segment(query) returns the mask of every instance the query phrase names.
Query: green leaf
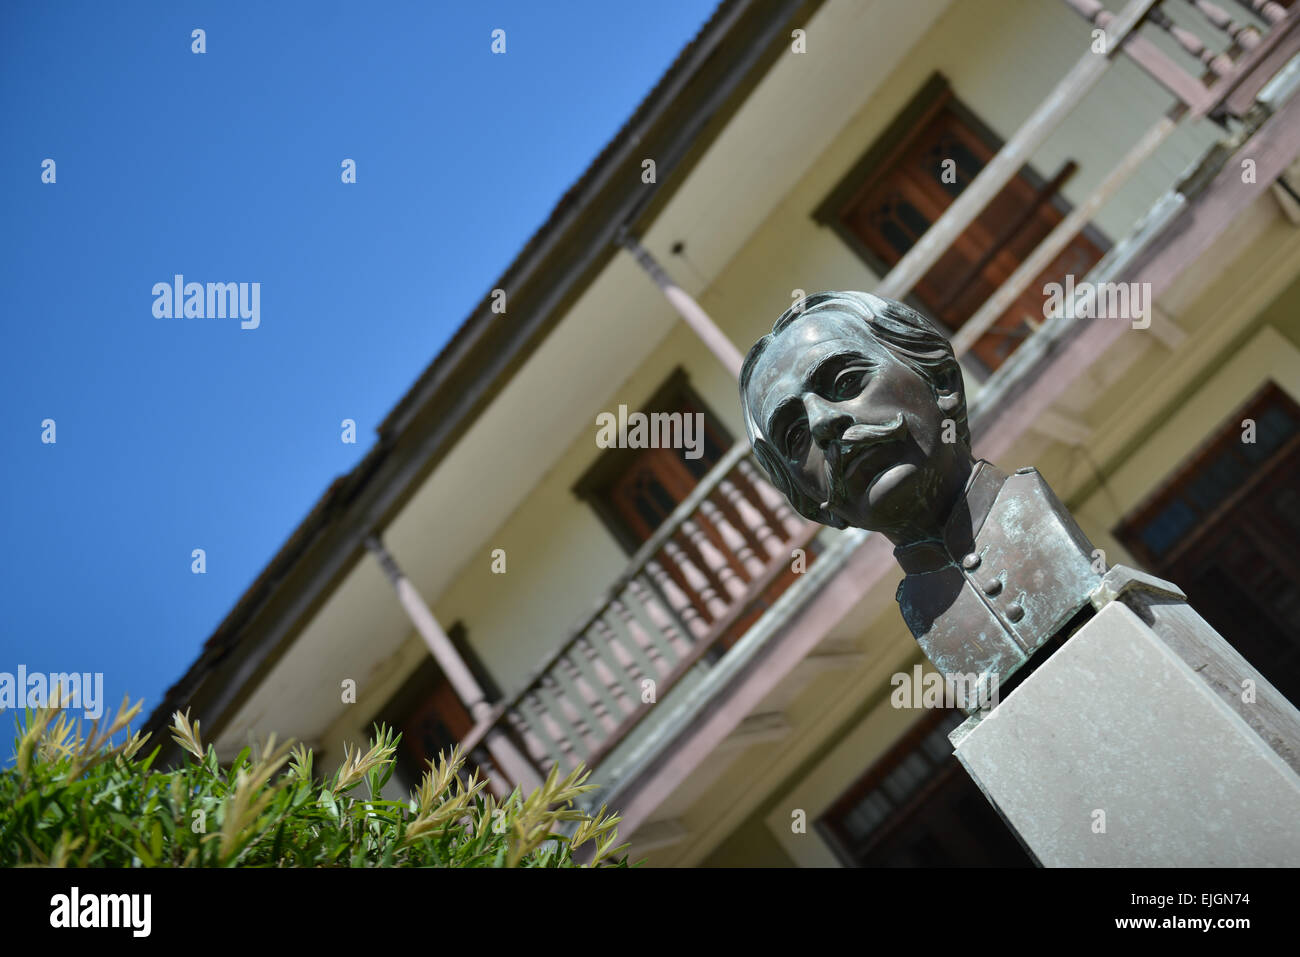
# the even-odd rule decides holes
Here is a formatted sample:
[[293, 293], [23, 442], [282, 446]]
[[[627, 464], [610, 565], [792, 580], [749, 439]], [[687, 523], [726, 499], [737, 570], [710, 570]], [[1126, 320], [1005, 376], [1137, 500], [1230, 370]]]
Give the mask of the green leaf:
[[153, 824], [151, 835], [150, 847], [153, 860], [160, 860], [163, 855], [163, 834], [161, 822], [155, 817]]

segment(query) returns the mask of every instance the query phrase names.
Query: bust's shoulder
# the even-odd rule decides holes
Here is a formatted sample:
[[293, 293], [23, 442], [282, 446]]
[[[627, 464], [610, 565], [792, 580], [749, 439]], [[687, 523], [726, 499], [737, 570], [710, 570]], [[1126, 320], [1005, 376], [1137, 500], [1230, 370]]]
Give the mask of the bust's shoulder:
[[1050, 488], [1040, 472], [1033, 465], [1015, 469], [1011, 474], [1002, 472], [995, 467], [986, 468], [983, 474], [987, 477], [986, 487], [991, 484], [989, 501], [992, 508], [998, 509], [1017, 499], [1033, 498], [1052, 494]]
[[1068, 515], [1067, 511], [1041, 473], [1035, 467], [1022, 467], [1009, 475], [999, 491], [992, 510], [999, 523], [1004, 523], [1010, 518], [1016, 517], [1027, 510], [1035, 513], [1047, 511]]
[[1007, 479], [1002, 488], [1001, 494], [1016, 493], [1024, 494], [1032, 491], [1043, 490], [1051, 491], [1042, 474], [1035, 467], [1027, 466], [1015, 470]]

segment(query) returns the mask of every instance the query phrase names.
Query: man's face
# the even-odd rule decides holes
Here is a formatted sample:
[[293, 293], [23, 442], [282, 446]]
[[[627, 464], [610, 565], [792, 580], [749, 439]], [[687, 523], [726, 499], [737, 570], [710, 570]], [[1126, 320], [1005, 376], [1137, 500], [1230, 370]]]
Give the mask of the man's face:
[[761, 431], [803, 492], [853, 526], [890, 533], [941, 527], [954, 495], [952, 485], [958, 462], [970, 454], [960, 443], [943, 443], [944, 419], [934, 388], [876, 341], [861, 320], [841, 312], [822, 310], [789, 324], [760, 356], [747, 387], [747, 400]]

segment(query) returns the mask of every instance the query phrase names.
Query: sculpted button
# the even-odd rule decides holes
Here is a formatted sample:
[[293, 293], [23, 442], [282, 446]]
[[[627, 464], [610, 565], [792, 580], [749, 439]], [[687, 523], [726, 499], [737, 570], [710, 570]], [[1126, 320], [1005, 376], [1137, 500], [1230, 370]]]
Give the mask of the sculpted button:
[[1020, 621], [1024, 615], [1024, 608], [1018, 603], [1013, 602], [1007, 606], [1006, 612], [1008, 619], [1014, 623]]
[[985, 594], [991, 597], [996, 595], [1001, 592], [1003, 585], [1000, 579], [994, 578], [986, 581], [983, 586], [983, 590]]
[[975, 553], [970, 553], [962, 559], [963, 568], [969, 571], [978, 568], [981, 563], [981, 559], [979, 555]]

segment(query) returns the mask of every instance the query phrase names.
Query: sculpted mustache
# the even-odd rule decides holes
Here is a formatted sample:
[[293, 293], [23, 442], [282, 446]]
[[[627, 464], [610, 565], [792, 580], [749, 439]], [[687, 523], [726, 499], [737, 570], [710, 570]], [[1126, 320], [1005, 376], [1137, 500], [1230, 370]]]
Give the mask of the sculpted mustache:
[[821, 503], [821, 508], [831, 511], [833, 502], [844, 499], [844, 491], [838, 479], [838, 462], [849, 452], [842, 449], [846, 446], [858, 447], [887, 441], [901, 436], [905, 430], [904, 415], [900, 411], [893, 419], [881, 425], [856, 424], [846, 429], [838, 441], [840, 454], [826, 456], [823, 462], [824, 474], [828, 491], [827, 500]]
[[904, 423], [904, 417], [901, 411], [891, 421], [880, 425], [859, 424], [851, 426], [843, 432], [839, 440], [842, 445], [860, 445], [884, 441], [894, 438], [903, 431]]

